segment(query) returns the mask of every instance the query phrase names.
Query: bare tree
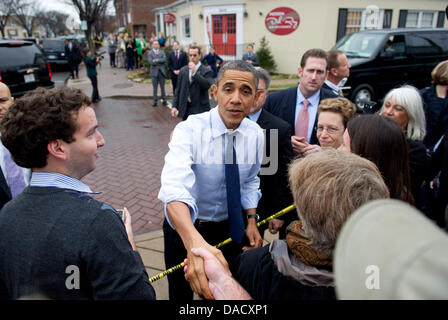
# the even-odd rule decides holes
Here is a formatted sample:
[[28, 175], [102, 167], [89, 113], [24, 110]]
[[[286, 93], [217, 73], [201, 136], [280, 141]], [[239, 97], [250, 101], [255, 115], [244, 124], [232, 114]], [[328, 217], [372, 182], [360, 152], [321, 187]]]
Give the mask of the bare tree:
[[20, 0], [1, 0], [0, 3], [0, 28], [1, 34], [3, 38], [6, 38], [5, 29], [6, 26], [11, 16], [15, 14], [15, 10], [20, 8], [23, 4], [24, 3]]
[[53, 11], [47, 11], [42, 13], [41, 25], [42, 24], [45, 28], [48, 35], [50, 32], [55, 36], [61, 35], [65, 35], [69, 33], [69, 31], [66, 25], [66, 21], [68, 17], [68, 15], [61, 12], [52, 10]]
[[17, 23], [26, 30], [28, 37], [33, 37], [33, 30], [37, 27], [39, 22], [42, 17], [42, 11], [38, 2], [28, 0], [23, 2], [21, 6], [14, 8]]
[[65, 2], [71, 5], [78, 11], [79, 17], [81, 21], [86, 21], [87, 27], [85, 31], [86, 38], [88, 42], [90, 50], [95, 52], [95, 48], [94, 44], [92, 40], [92, 31], [95, 21], [100, 19], [105, 14], [108, 5], [111, 0], [66, 0]]

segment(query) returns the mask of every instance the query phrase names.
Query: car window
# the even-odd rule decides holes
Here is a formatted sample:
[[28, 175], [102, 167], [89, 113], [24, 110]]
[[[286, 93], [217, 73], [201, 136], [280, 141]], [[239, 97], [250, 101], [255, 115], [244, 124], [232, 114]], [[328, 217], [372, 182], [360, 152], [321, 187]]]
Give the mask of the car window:
[[64, 41], [56, 40], [43, 40], [43, 46], [44, 50], [51, 50], [64, 51], [65, 49], [65, 43]]
[[405, 56], [406, 52], [405, 38], [403, 34], [399, 34], [397, 35], [393, 35], [389, 36], [388, 40], [385, 45], [383, 51], [389, 53], [391, 57], [396, 57]]
[[443, 54], [444, 49], [434, 36], [437, 36], [432, 33], [424, 33], [420, 34], [410, 34], [407, 38], [408, 53], [412, 55], [419, 56], [426, 56]]
[[11, 67], [32, 65], [45, 63], [44, 57], [42, 51], [34, 44], [29, 43], [29, 44], [12, 45], [9, 43], [5, 44], [0, 44], [0, 69]]
[[332, 49], [338, 49], [344, 51], [347, 57], [363, 57], [367, 58], [372, 56], [377, 50], [383, 40], [385, 36], [384, 34], [374, 33], [354, 33], [344, 36]]

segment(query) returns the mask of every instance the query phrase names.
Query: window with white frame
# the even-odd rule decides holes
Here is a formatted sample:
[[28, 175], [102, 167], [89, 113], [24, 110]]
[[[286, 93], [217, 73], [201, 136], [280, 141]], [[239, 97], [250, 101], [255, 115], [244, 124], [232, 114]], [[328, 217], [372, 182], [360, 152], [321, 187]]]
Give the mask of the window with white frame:
[[436, 27], [437, 19], [437, 12], [435, 11], [408, 11], [406, 18], [406, 22], [405, 27], [414, 27], [419, 28], [432, 27]]
[[[360, 31], [360, 30], [371, 29], [382, 29], [383, 27], [385, 16], [385, 10], [381, 9], [379, 11], [379, 18], [375, 26], [370, 25], [367, 20], [368, 18], [366, 14], [368, 10], [364, 9], [347, 9], [347, 16], [345, 32], [347, 34]], [[389, 22], [391, 17], [386, 17]], [[389, 12], [386, 13], [389, 14]]]
[[184, 39], [188, 39], [191, 38], [191, 20], [190, 16], [184, 16], [186, 17], [182, 17], [182, 34]]

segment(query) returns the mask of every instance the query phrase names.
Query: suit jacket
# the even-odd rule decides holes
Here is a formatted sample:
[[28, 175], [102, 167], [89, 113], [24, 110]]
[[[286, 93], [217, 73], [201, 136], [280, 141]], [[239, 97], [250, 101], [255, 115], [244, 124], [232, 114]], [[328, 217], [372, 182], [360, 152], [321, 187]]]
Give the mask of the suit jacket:
[[[274, 92], [268, 95], [264, 107], [264, 109], [277, 116], [289, 123], [291, 129], [294, 134], [295, 128], [295, 115], [297, 96], [297, 87], [290, 88]], [[321, 87], [320, 92], [320, 101], [328, 98], [332, 98], [339, 97], [331, 91]], [[316, 117], [310, 141], [310, 144], [318, 144], [317, 133], [317, 115]]]
[[[179, 117], [185, 120], [190, 114], [198, 114], [210, 110], [209, 96], [208, 91], [212, 84], [213, 78], [213, 71], [207, 67], [201, 64], [196, 73], [192, 77], [192, 82], [189, 81], [189, 70], [188, 66], [184, 66], [179, 73], [178, 81], [173, 102], [173, 107], [177, 108], [179, 112], [178, 117]], [[187, 108], [188, 97], [190, 97], [191, 102], [189, 111]]]
[[175, 51], [173, 51], [169, 54], [168, 59], [168, 66], [170, 70], [171, 74], [171, 76], [176, 76], [173, 71], [175, 70], [179, 70], [184, 66], [188, 65], [188, 59], [186, 53], [182, 51], [181, 50], [179, 54], [179, 58], [177, 61], [176, 58]]
[[166, 60], [166, 56], [164, 50], [159, 49], [158, 52], [158, 56], [152, 48], [151, 50], [149, 50], [147, 54], [148, 58], [148, 61], [151, 67], [150, 68], [150, 76], [153, 77], [157, 77], [160, 70], [160, 72], [165, 78], [166, 74], [165, 65]]
[[[254, 52], [252, 52], [252, 58], [249, 60], [252, 60], [252, 65], [254, 66], [258, 66], [259, 64], [259, 62], [257, 54]], [[248, 57], [248, 53], [247, 53], [243, 55], [243, 59], [241, 59], [245, 61], [249, 59]]]
[[13, 198], [12, 197], [10, 189], [8, 185], [5, 177], [3, 173], [3, 170], [0, 169], [0, 209], [9, 201]]
[[[271, 175], [259, 175], [260, 179], [260, 187], [262, 196], [258, 204], [257, 212], [263, 220], [264, 219], [293, 203], [292, 195], [288, 186], [288, 166], [293, 157], [291, 142], [291, 130], [289, 124], [285, 121], [263, 109], [262, 110], [259, 117], [257, 123], [262, 129], [266, 129], [265, 134], [265, 156], [272, 158], [275, 155], [271, 153], [271, 142], [274, 146], [278, 146], [278, 165], [276, 173]], [[271, 129], [278, 129], [278, 143], [271, 140], [272, 134]], [[262, 165], [262, 168], [272, 166], [273, 158], [270, 163]], [[298, 220], [294, 210], [292, 214], [293, 220]]]

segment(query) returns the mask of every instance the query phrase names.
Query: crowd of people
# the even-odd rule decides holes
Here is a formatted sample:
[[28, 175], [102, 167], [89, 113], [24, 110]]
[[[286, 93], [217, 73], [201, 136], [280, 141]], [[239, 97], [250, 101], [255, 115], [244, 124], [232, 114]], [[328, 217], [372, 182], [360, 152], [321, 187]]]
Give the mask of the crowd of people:
[[[448, 61], [439, 62], [432, 73], [433, 85], [420, 91], [409, 85], [391, 89], [377, 114], [367, 114], [342, 95], [341, 88], [350, 74], [350, 65], [343, 51], [307, 50], [300, 59], [297, 86], [269, 93], [270, 73], [258, 66], [258, 58], [251, 44], [242, 59], [225, 63], [212, 47], [206, 56], [200, 46], [191, 45], [184, 53], [176, 40], [169, 57], [162, 49], [166, 42], [153, 35], [148, 42], [141, 36], [135, 39], [128, 35], [109, 36], [108, 44], [112, 67], [140, 67], [143, 54], [148, 58], [154, 91], [153, 106], [157, 106], [157, 88], [160, 83], [163, 104], [167, 104], [164, 86], [168, 65], [174, 92], [171, 115], [182, 119], [173, 130], [161, 175], [161, 186], [158, 197], [164, 206], [164, 257], [167, 268], [176, 265], [181, 257], [186, 257], [184, 271], [168, 274], [169, 298], [174, 301], [192, 301], [194, 291], [206, 299], [300, 300], [318, 299], [329, 300], [352, 296], [350, 279], [334, 267], [349, 247], [355, 247], [361, 261], [364, 248], [349, 241], [338, 241], [346, 225], [359, 216], [358, 212], [375, 201], [385, 201], [406, 214], [413, 221], [391, 212], [395, 225], [410, 226], [421, 219], [436, 248], [446, 244], [448, 189]], [[115, 208], [91, 198], [92, 190], [79, 180], [95, 169], [98, 151], [106, 143], [100, 132], [92, 104], [100, 98], [97, 91], [91, 100], [79, 90], [70, 88], [38, 89], [13, 102], [7, 86], [0, 82], [0, 122], [2, 153], [0, 182], [3, 190], [0, 217], [0, 297], [15, 299], [37, 293], [53, 299], [155, 299], [155, 294], [134, 243], [130, 213], [125, 208], [122, 218]], [[385, 232], [391, 252], [409, 252], [416, 240], [411, 232], [390, 232], [391, 225], [376, 223], [378, 228], [350, 236], [376, 240]], [[422, 263], [444, 266], [432, 274], [427, 284], [447, 289], [447, 265], [439, 250], [428, 250]], [[256, 227], [258, 221], [290, 205], [295, 204], [296, 209], [270, 222], [266, 228], [273, 234], [279, 233], [279, 239], [263, 247], [264, 229]], [[418, 284], [423, 289], [414, 291], [414, 298], [447, 298], [446, 292]], [[68, 269], [80, 274], [79, 280], [67, 281]], [[212, 246], [230, 237], [232, 242], [219, 249]], [[95, 65], [96, 58], [87, 53], [86, 65]], [[210, 105], [210, 90], [218, 104], [214, 109]], [[406, 284], [412, 286], [419, 281], [408, 276]], [[377, 258], [386, 271], [388, 262]], [[409, 297], [398, 292], [390, 298]], [[93, 84], [97, 77], [92, 72], [89, 76]]]

